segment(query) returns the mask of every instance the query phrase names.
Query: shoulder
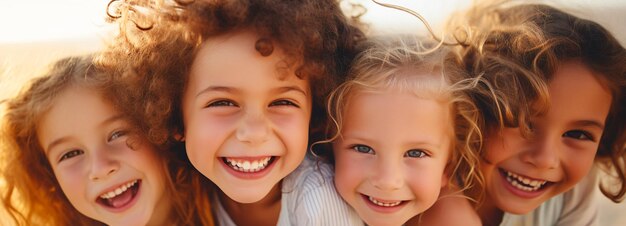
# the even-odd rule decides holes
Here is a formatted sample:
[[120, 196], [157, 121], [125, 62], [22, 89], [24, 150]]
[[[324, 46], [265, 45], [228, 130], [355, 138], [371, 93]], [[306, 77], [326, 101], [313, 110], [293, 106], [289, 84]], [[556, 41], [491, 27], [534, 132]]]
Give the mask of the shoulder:
[[282, 189], [284, 193], [296, 190], [302, 191], [299, 193], [305, 193], [329, 187], [334, 187], [333, 181], [334, 173], [331, 165], [311, 158], [307, 156], [298, 168], [286, 177]]
[[[442, 197], [430, 208], [422, 214], [411, 219], [406, 225], [461, 225], [468, 226], [477, 225], [482, 225], [480, 218], [467, 198], [460, 196], [448, 196], [446, 197]], [[451, 213], [454, 213], [454, 217], [451, 217]]]

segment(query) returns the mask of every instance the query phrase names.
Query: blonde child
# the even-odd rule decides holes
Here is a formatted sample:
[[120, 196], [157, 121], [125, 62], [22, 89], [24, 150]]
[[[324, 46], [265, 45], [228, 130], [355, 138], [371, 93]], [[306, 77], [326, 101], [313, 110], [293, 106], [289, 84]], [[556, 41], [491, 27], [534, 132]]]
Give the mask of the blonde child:
[[[608, 172], [611, 177], [600, 188], [605, 195], [616, 202], [622, 199], [626, 190], [625, 169], [626, 117], [626, 51], [610, 33], [597, 23], [576, 17], [550, 6], [542, 5], [496, 3], [476, 7], [468, 12], [462, 23], [474, 29], [475, 36], [459, 51], [463, 66], [472, 75], [480, 75], [493, 86], [478, 87], [472, 95], [486, 119], [484, 124], [485, 142], [482, 152], [481, 171], [485, 179], [484, 190], [486, 199], [476, 207], [484, 225], [597, 225], [597, 210], [593, 196], [596, 185], [594, 164]], [[442, 217], [449, 214], [442, 212]]]
[[[263, 1], [188, 1], [183, 5], [153, 4], [144, 2], [110, 11], [119, 13], [122, 31], [119, 44], [109, 52], [120, 57], [106, 57], [110, 60], [131, 59], [129, 66], [133, 72], [126, 76], [147, 99], [137, 109], [138, 114], [147, 115], [148, 121], [163, 122], [149, 131], [157, 140], [177, 140], [184, 143], [191, 163], [217, 186], [214, 202], [217, 222], [222, 225], [351, 225], [355, 218], [349, 217], [349, 209], [334, 192], [331, 184], [323, 182], [325, 177], [309, 176], [313, 164], [302, 162], [308, 149], [308, 144], [318, 138], [325, 119], [325, 95], [339, 82], [356, 51], [355, 44], [362, 35], [358, 29], [350, 25], [335, 0], [296, 1], [267, 0]], [[315, 201], [332, 200], [324, 207], [310, 205]], [[148, 29], [141, 31], [124, 29], [129, 23], [134, 30], [135, 25]], [[146, 12], [141, 16], [133, 18], [138, 12]]]
[[[147, 140], [136, 129], [136, 125], [122, 110], [125, 96], [112, 79], [112, 70], [94, 67], [91, 56], [66, 58], [58, 61], [45, 76], [33, 80], [32, 84], [16, 97], [7, 101], [5, 115], [2, 122], [2, 149], [3, 155], [2, 176], [6, 183], [2, 191], [2, 200], [14, 223], [22, 225], [214, 225], [209, 210], [202, 209], [210, 206], [208, 197], [198, 183], [203, 179], [186, 164], [182, 156], [172, 156]], [[196, 202], [187, 202], [194, 197]]]
[[436, 45], [406, 36], [401, 38], [395, 37], [385, 37], [372, 40], [351, 66], [348, 80], [330, 95], [329, 112], [334, 123], [331, 128], [334, 133], [332, 140], [332, 157], [335, 168], [335, 186], [345, 201], [352, 206], [367, 225], [402, 225], [411, 218], [423, 212], [438, 200], [441, 190], [461, 190], [474, 184], [477, 180], [474, 168], [478, 161], [477, 156], [473, 155], [479, 137], [475, 107], [463, 91], [472, 86], [472, 82], [459, 80], [462, 76], [456, 71], [449, 71], [442, 63], [448, 51], [443, 47], [429, 53], [425, 52]]

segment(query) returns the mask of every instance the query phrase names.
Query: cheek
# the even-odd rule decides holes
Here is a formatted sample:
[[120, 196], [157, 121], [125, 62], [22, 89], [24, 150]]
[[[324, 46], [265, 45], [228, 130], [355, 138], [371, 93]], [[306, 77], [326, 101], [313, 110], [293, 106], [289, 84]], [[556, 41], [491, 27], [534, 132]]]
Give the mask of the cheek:
[[64, 194], [75, 207], [79, 208], [83, 201], [82, 197], [84, 197], [86, 189], [85, 184], [89, 178], [81, 177], [81, 174], [79, 170], [69, 169], [58, 169], [54, 171], [56, 179]]
[[365, 171], [361, 171], [365, 169], [364, 164], [356, 164], [345, 156], [340, 154], [335, 156], [335, 184], [337, 188], [340, 193], [349, 193], [355, 190], [359, 182], [363, 178]]

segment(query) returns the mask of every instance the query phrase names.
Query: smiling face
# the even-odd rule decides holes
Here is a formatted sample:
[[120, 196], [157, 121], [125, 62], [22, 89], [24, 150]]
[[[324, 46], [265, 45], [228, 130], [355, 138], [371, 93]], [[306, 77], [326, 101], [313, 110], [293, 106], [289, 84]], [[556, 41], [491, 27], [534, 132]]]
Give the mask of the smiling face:
[[70, 87], [59, 95], [51, 110], [43, 117], [37, 130], [40, 144], [44, 149], [61, 188], [73, 206], [84, 215], [110, 225], [141, 225], [167, 222], [170, 205], [164, 190], [166, 173], [161, 160], [145, 140], [135, 140], [133, 150], [126, 144], [130, 134], [130, 124], [121, 117], [122, 115], [103, 99], [97, 92], [83, 88]]
[[412, 94], [391, 91], [382, 93], [359, 93], [351, 97], [345, 112], [343, 125], [340, 138], [333, 143], [335, 162], [335, 184], [339, 193], [356, 211], [368, 225], [400, 225], [433, 205], [437, 199], [441, 188], [446, 182], [444, 171], [449, 158], [452, 138], [452, 124], [449, 110], [446, 105], [434, 100], [419, 98]]
[[215, 37], [205, 41], [194, 61], [183, 100], [184, 133], [187, 153], [192, 164], [203, 174], [217, 185], [228, 196], [238, 203], [250, 203], [260, 201], [275, 186], [301, 163], [307, 150], [309, 121], [311, 114], [311, 94], [308, 81], [297, 78], [293, 69], [283, 67], [285, 55], [277, 47], [270, 56], [261, 56], [255, 49], [255, 44], [258, 38], [254, 33], [232, 33], [224, 36]]
[[533, 131], [530, 138], [525, 139], [517, 128], [506, 128], [499, 132], [488, 135], [485, 140], [486, 144], [486, 153], [481, 168], [486, 180], [487, 202], [504, 211], [516, 214], [524, 214], [534, 209], [549, 199], [572, 188], [579, 180], [588, 173], [593, 163], [603, 131], [604, 125], [611, 103], [611, 95], [608, 90], [603, 87], [588, 68], [577, 62], [569, 62], [561, 66], [554, 76], [549, 85], [550, 100], [551, 106], [545, 114], [531, 119]]

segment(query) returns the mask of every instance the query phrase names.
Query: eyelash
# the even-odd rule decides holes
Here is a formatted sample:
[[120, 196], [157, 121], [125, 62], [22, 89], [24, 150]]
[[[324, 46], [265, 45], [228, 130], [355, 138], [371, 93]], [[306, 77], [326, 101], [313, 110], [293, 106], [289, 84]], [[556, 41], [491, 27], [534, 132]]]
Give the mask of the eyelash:
[[69, 151], [62, 155], [58, 162], [60, 162], [67, 159], [77, 156], [84, 153], [84, 151], [76, 149], [77, 150], [73, 150]]
[[212, 102], [207, 105], [206, 107], [235, 107], [239, 106], [235, 103], [229, 100], [219, 100]]
[[[371, 147], [363, 145], [354, 145], [350, 148], [353, 149], [355, 151], [359, 153], [368, 154], [373, 154], [375, 153], [373, 149]], [[367, 150], [362, 150], [365, 149]]]
[[126, 135], [127, 135], [127, 131], [122, 130], [119, 130], [112, 132], [109, 136], [107, 140], [107, 142], [110, 142]]
[[[563, 137], [568, 137], [574, 139], [580, 140], [584, 140], [595, 141], [594, 137], [588, 132], [587, 131], [579, 130], [570, 130], [572, 131], [568, 131], [563, 134]], [[581, 137], [582, 135], [582, 139]]]
[[[417, 149], [414, 149], [407, 151], [404, 156], [405, 157], [416, 158], [420, 158], [427, 157], [428, 155], [425, 151]], [[417, 156], [411, 156], [410, 152], [411, 153], [416, 153], [419, 155]]]
[[[235, 103], [229, 100], [219, 100], [210, 103], [205, 107], [237, 107], [239, 106]], [[281, 99], [282, 100], [277, 100], [270, 103], [268, 107], [277, 106], [292, 106], [300, 108], [298, 107], [300, 106], [294, 103], [294, 102], [289, 100]]]
[[268, 106], [291, 106], [298, 107], [300, 106], [296, 104], [292, 101], [284, 99], [280, 99], [282, 100], [277, 100], [269, 104], [271, 105]]

